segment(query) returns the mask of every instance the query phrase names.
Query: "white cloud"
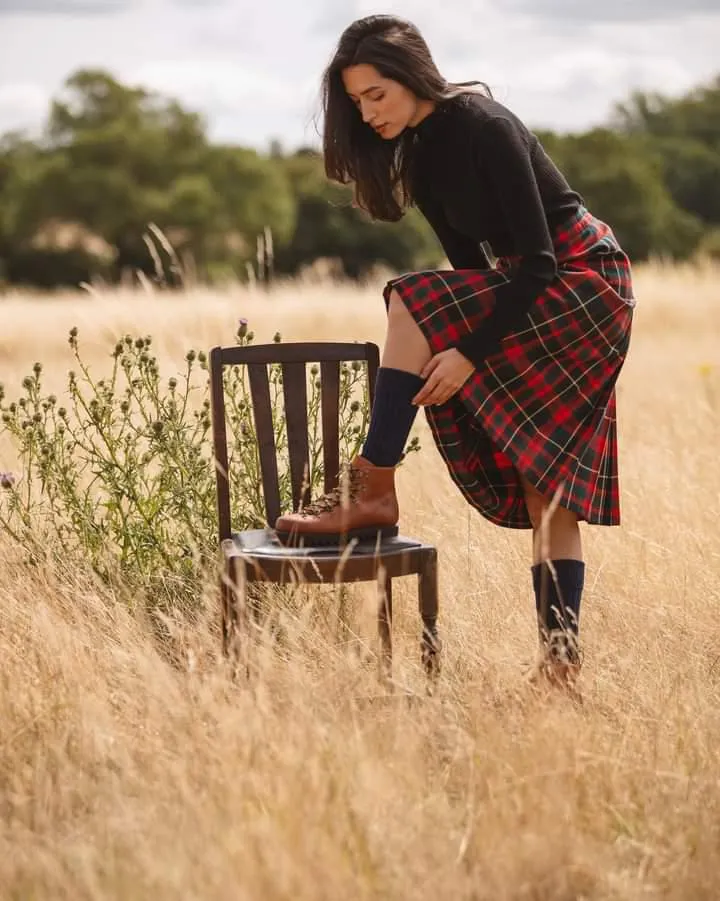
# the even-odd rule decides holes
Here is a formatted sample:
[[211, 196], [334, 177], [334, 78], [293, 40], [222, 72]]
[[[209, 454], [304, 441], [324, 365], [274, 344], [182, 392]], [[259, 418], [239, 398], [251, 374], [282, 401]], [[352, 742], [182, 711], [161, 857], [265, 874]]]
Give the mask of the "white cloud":
[[[16, 9], [29, 3], [49, 5], [51, 0], [0, 0], [0, 11], [16, 7], [12, 16], [0, 17], [0, 98], [0, 131], [41, 121], [49, 100], [69, 74], [81, 67], [105, 67], [120, 80], [160, 90], [205, 115], [213, 137], [264, 147], [276, 136], [288, 146], [318, 141], [311, 117], [316, 113], [320, 77], [341, 32], [354, 18], [378, 11], [374, 3], [363, 0], [265, 0], [124, 0], [95, 2], [96, 15], [71, 13], [70, 6], [89, 5], [91, 0], [59, 0], [65, 15], [23, 15]], [[624, 99], [635, 87], [676, 94], [719, 72], [720, 14], [687, 15], [685, 10], [707, 5], [708, 0], [687, 0], [682, 9], [670, 10], [667, 0], [658, 0], [661, 9], [674, 15], [650, 21], [609, 21], [631, 6], [647, 15], [649, 0], [607, 0], [603, 22], [585, 10], [585, 22], [564, 14], [561, 0], [397, 0], [387, 4], [391, 12], [414, 21], [424, 34], [443, 73], [452, 80], [480, 79], [489, 83], [498, 99], [510, 106], [532, 126], [579, 129], [605, 121], [613, 103]]]
[[6, 85], [0, 85], [0, 121], [3, 131], [33, 129], [41, 122], [47, 110], [49, 99], [48, 93], [40, 86], [30, 83], [15, 83]]
[[[282, 139], [292, 134], [294, 143], [306, 143], [312, 136], [305, 133], [305, 120], [310, 118], [316, 83], [308, 79], [294, 83], [277, 75], [272, 66], [265, 68], [246, 65], [239, 61], [207, 58], [189, 62], [173, 61], [148, 63], [133, 72], [133, 80], [163, 94], [181, 96], [190, 109], [204, 109], [213, 138], [229, 141], [241, 133], [250, 143], [266, 144], [272, 135]], [[284, 129], [277, 128], [277, 122], [283, 118], [285, 123]]]
[[543, 0], [542, 4], [533, 0], [498, 0], [498, 7], [506, 12], [513, 13], [526, 13], [534, 19], [545, 19], [578, 22], [605, 22], [652, 21], [664, 19], [673, 19], [695, 13], [717, 13], [717, 0], [684, 0], [681, 10], [675, 0], [605, 0], [599, 3], [580, 3], [575, 0]]
[[55, 15], [101, 15], [121, 11], [132, 8], [135, 4], [135, 0], [0, 0], [0, 16], [7, 14], [20, 14], [25, 15], [32, 14]]

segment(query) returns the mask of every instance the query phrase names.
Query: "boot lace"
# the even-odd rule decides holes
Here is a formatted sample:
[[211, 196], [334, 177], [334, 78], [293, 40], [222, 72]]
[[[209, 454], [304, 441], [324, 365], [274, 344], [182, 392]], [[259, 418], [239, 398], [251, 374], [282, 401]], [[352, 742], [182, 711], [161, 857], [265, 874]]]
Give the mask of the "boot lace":
[[299, 511], [304, 515], [316, 515], [331, 512], [344, 502], [352, 503], [356, 500], [366, 475], [363, 471], [346, 464], [342, 467], [338, 486], [314, 500]]

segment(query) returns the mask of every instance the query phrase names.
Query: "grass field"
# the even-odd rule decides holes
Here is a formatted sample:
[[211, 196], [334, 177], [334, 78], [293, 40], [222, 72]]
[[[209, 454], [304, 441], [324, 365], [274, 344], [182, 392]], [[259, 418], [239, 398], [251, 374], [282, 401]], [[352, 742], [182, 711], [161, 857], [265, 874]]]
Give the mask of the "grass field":
[[[631, 354], [618, 386], [624, 523], [619, 529], [583, 529], [588, 572], [582, 622], [586, 660], [581, 682], [585, 705], [534, 701], [522, 684], [522, 665], [533, 658], [535, 638], [528, 533], [498, 530], [469, 511], [448, 477], [421, 418], [416, 427], [423, 447], [399, 472], [402, 529], [439, 546], [445, 670], [436, 696], [412, 703], [361, 703], [375, 688], [372, 593], [358, 587], [344, 616], [360, 640], [349, 645], [332, 603], [313, 616], [314, 592], [307, 590], [299, 614], [285, 619], [287, 639], [281, 656], [267, 640], [258, 649], [259, 677], [251, 684], [229, 682], [218, 653], [216, 598], [208, 587], [200, 626], [169, 622], [177, 653], [173, 663], [159, 649], [147, 624], [83, 571], [28, 571], [0, 535], [0, 899], [293, 899], [452, 899], [553, 901], [717, 898], [720, 863], [720, 485], [720, 271], [648, 268], [637, 270], [638, 305]], [[94, 372], [109, 366], [113, 341], [126, 331], [153, 335], [163, 373], [172, 375], [188, 348], [232, 342], [237, 318], [246, 316], [260, 341], [280, 330], [284, 339], [369, 339], [382, 342], [384, 315], [378, 289], [288, 286], [269, 296], [229, 290], [170, 297], [125, 294], [37, 299], [11, 296], [0, 301], [0, 379], [12, 395], [36, 359], [44, 363], [46, 385], [61, 391], [70, 362], [66, 331], [76, 324]], [[396, 678], [413, 689], [421, 689], [413, 580], [396, 590]], [[0, 470], [13, 467], [12, 449], [0, 439]]]

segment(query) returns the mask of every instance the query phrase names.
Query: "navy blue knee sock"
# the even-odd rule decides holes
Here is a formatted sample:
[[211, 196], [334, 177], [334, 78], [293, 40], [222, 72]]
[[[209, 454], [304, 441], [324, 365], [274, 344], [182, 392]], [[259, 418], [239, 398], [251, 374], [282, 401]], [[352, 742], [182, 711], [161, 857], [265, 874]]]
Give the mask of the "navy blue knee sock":
[[401, 458], [418, 409], [411, 401], [425, 382], [419, 375], [405, 371], [386, 367], [379, 367], [369, 428], [361, 455], [377, 466], [389, 467], [397, 465]]
[[584, 585], [585, 564], [581, 561], [569, 559], [551, 560], [557, 578], [554, 578], [547, 564], [543, 563], [534, 565], [532, 571], [533, 585], [535, 593], [538, 624], [541, 642], [549, 648], [551, 653], [567, 653], [569, 660], [576, 660], [578, 655], [578, 634], [581, 598]]

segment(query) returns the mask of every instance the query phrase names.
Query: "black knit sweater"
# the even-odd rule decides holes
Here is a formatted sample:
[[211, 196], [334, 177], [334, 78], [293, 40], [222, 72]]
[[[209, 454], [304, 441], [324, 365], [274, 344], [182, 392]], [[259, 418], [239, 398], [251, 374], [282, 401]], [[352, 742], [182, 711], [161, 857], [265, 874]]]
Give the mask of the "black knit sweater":
[[469, 93], [438, 104], [432, 113], [415, 127], [410, 170], [414, 201], [433, 229], [454, 269], [490, 269], [490, 262], [480, 243], [486, 241], [495, 256], [516, 256], [521, 259], [509, 282], [496, 291], [497, 306], [479, 330], [461, 340], [457, 348], [478, 367], [506, 335], [522, 325], [524, 317], [536, 298], [556, 275], [557, 268], [551, 231], [578, 210], [583, 201], [552, 162], [537, 139], [514, 114], [498, 102], [477, 93]]

